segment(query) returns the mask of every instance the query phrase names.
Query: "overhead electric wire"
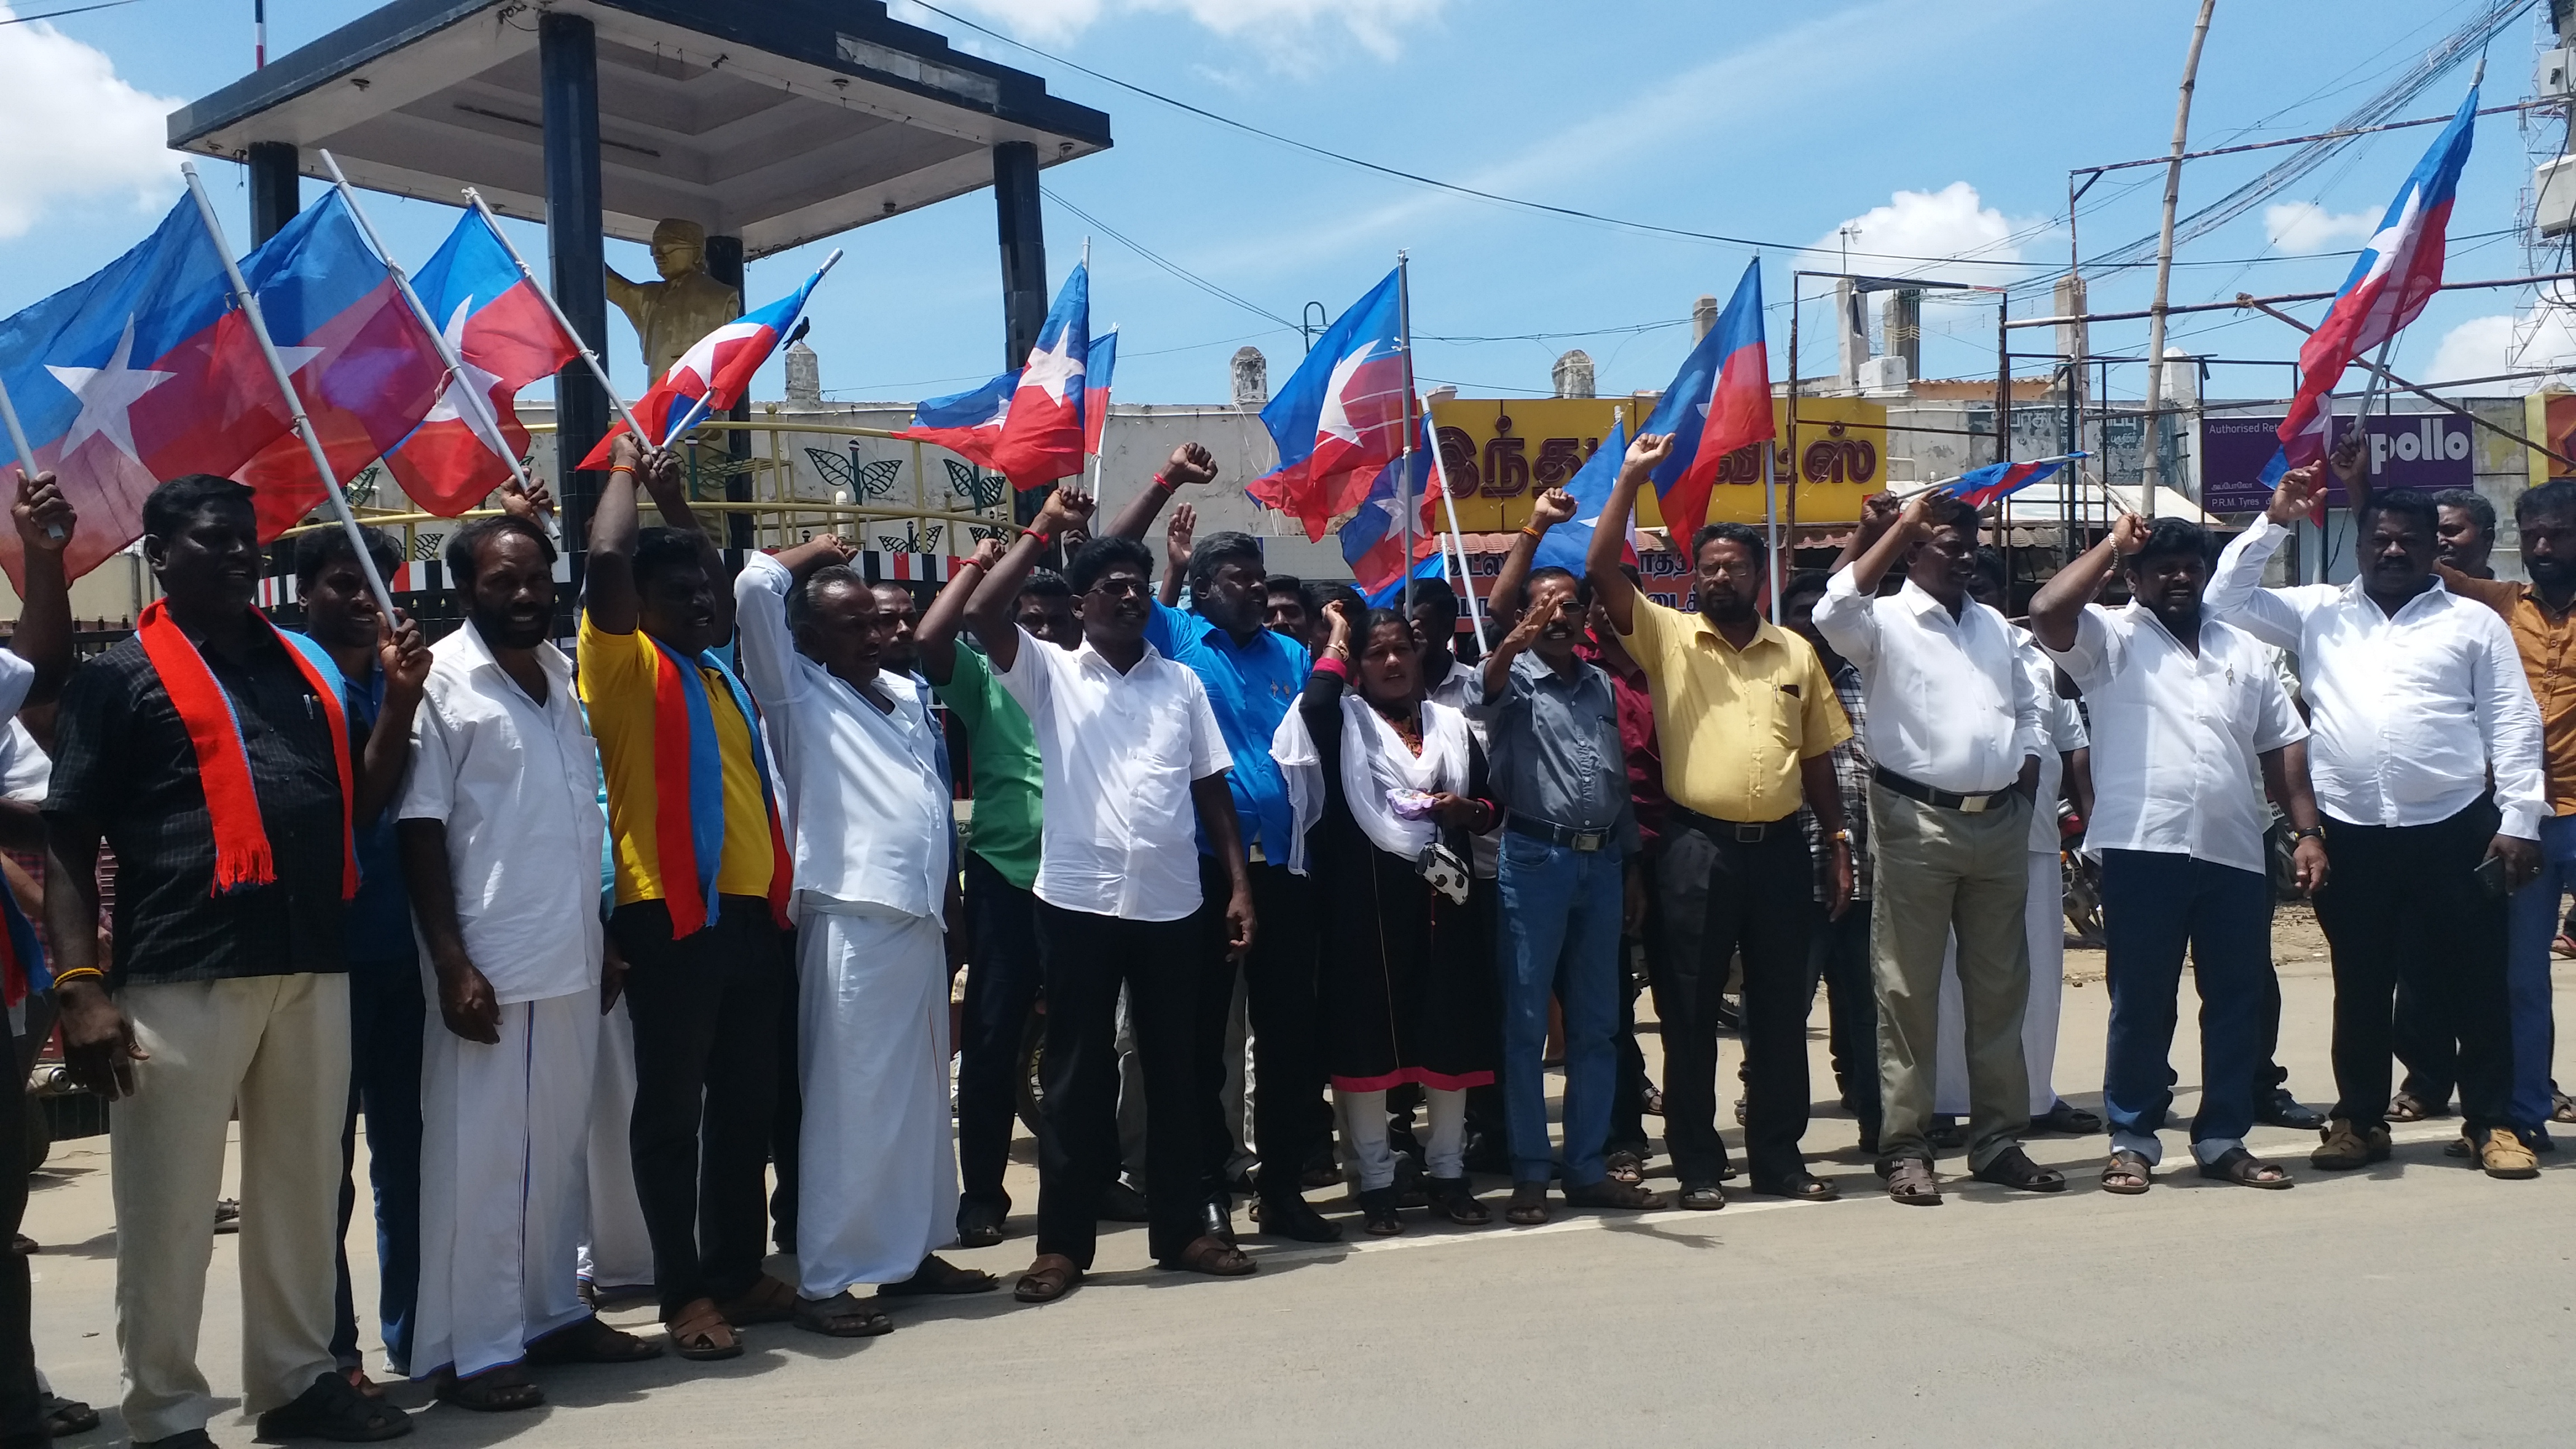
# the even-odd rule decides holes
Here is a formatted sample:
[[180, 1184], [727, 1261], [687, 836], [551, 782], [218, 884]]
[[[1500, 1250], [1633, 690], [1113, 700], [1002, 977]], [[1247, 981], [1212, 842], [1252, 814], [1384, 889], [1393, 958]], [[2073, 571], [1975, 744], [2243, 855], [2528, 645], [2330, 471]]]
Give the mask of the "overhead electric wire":
[[138, 0], [100, 0], [100, 2], [31, 15], [13, 15], [0, 18], [0, 26], [48, 20], [118, 7], [138, 2]]

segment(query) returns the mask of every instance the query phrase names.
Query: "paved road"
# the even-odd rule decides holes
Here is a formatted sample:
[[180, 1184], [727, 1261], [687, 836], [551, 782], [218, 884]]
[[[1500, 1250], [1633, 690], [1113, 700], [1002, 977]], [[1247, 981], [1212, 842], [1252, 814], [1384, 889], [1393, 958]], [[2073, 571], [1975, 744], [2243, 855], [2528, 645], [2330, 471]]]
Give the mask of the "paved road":
[[[2092, 1185], [2104, 1139], [2038, 1139], [2032, 1152], [2077, 1178], [2063, 1198], [2030, 1198], [1967, 1184], [1938, 1210], [1900, 1208], [1872, 1195], [1847, 1120], [1820, 1116], [1807, 1141], [1855, 1197], [1826, 1206], [1743, 1197], [1722, 1213], [1563, 1218], [1541, 1229], [1431, 1230], [1332, 1249], [1264, 1248], [1258, 1277], [1219, 1284], [1146, 1267], [1141, 1227], [1105, 1238], [1099, 1274], [1064, 1303], [1027, 1310], [1001, 1296], [895, 1308], [896, 1334], [855, 1344], [827, 1341], [778, 1325], [749, 1331], [750, 1353], [731, 1364], [548, 1371], [550, 1408], [496, 1419], [432, 1408], [413, 1443], [571, 1446], [1002, 1443], [1555, 1445], [1610, 1440], [1675, 1444], [2565, 1444], [2576, 1438], [2560, 1386], [2576, 1343], [2575, 1164], [2552, 1156], [2539, 1182], [2493, 1183], [2440, 1154], [2442, 1123], [2401, 1130], [2395, 1162], [2335, 1179], [2306, 1170], [2295, 1135], [2264, 1131], [2254, 1145], [2297, 1162], [2299, 1187], [2271, 1194], [2196, 1181], [2178, 1134], [2169, 1134], [2168, 1176], [2144, 1199], [2111, 1197]], [[92, 1143], [65, 1147], [32, 1205], [39, 1353], [61, 1391], [111, 1406], [116, 1394], [105, 1154]], [[2322, 963], [2290, 965], [2286, 1060], [2311, 1101], [2328, 1095]], [[238, 1392], [237, 1292], [228, 1237], [209, 1287], [204, 1360], [220, 1394]], [[2067, 991], [2060, 1087], [2098, 1082], [2105, 1000], [2098, 984]], [[1025, 1238], [956, 1259], [1006, 1273], [1026, 1263]], [[213, 1427], [220, 1444], [248, 1444], [250, 1426], [229, 1410]], [[113, 1413], [106, 1428], [70, 1443], [122, 1443]], [[2192, 1083], [2198, 1054], [2186, 1044], [2176, 1069]]]

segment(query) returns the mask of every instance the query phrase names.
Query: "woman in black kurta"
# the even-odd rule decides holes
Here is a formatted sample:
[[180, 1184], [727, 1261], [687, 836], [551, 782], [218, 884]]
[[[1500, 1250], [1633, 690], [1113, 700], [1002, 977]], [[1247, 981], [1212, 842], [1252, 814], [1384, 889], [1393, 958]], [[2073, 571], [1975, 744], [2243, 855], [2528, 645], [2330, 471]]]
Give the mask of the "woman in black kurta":
[[[1473, 903], [1455, 903], [1422, 876], [1416, 855], [1393, 853], [1370, 831], [1411, 830], [1425, 840], [1444, 837], [1463, 861], [1463, 832], [1491, 827], [1494, 807], [1486, 800], [1485, 763], [1457, 712], [1424, 700], [1415, 637], [1403, 616], [1383, 609], [1369, 615], [1367, 646], [1353, 662], [1349, 622], [1336, 605], [1333, 633], [1299, 704], [1321, 779], [1321, 808], [1306, 843], [1322, 942], [1320, 994], [1326, 1021], [1326, 1062], [1361, 1171], [1361, 1201], [1370, 1233], [1399, 1232], [1384, 1096], [1393, 1085], [1419, 1083], [1429, 1097], [1431, 1134], [1426, 1149], [1434, 1210], [1466, 1224], [1488, 1220], [1466, 1184], [1463, 1162], [1464, 1093], [1493, 1081], [1498, 1038], [1493, 961]], [[1383, 798], [1352, 800], [1349, 783], [1354, 774], [1382, 797], [1386, 785], [1423, 788], [1430, 819], [1412, 826], [1398, 822]], [[1352, 751], [1377, 751], [1381, 758], [1349, 758]]]

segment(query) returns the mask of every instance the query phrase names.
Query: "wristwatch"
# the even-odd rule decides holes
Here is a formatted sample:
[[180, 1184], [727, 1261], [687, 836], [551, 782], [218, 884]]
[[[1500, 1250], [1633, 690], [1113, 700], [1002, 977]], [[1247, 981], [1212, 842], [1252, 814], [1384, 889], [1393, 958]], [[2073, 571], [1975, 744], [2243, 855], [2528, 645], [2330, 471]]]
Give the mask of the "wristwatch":
[[1831, 832], [1828, 837], [1830, 841], [1849, 846], [1856, 844], [1854, 833], [1849, 828], [1842, 828]]
[[2323, 840], [2325, 833], [2321, 826], [2313, 826], [2294, 830], [2290, 836], [2293, 844], [2310, 839]]

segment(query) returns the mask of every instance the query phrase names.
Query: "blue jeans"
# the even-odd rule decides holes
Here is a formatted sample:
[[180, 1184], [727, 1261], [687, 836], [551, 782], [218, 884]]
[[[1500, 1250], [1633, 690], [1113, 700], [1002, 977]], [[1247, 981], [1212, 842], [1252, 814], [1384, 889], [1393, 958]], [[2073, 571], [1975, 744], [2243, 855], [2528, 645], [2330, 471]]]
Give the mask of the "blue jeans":
[[2528, 1136], [2545, 1142], [2554, 1104], [2554, 1019], [2552, 985], [2552, 945], [2560, 929], [2560, 909], [2565, 892], [2576, 887], [2576, 816], [2546, 816], [2540, 821], [2540, 873], [2511, 897], [2507, 991], [2510, 1004], [2514, 1067], [2511, 1095], [2512, 1116]]
[[[397, 1373], [408, 1374], [411, 1324], [418, 1279], [423, 1033], [429, 1016], [416, 957], [352, 961], [349, 988], [352, 1040], [350, 1102], [343, 1137], [344, 1176], [339, 1205], [340, 1242], [344, 1244], [355, 1209], [355, 1129], [362, 1107], [368, 1128], [369, 1164], [379, 1262], [378, 1316], [390, 1366]], [[362, 1366], [352, 1281], [343, 1245], [338, 1251], [333, 1355], [342, 1368]]]
[[1623, 855], [1616, 847], [1586, 852], [1517, 834], [1504, 835], [1498, 872], [1502, 917], [1498, 958], [1503, 1039], [1503, 1091], [1508, 1141], [1515, 1183], [1544, 1183], [1553, 1175], [1542, 1062], [1552, 993], [1561, 1005], [1565, 1035], [1564, 1182], [1568, 1189], [1592, 1186], [1606, 1177], [1605, 1148], [1615, 1087], [1620, 978], [1618, 949], [1623, 903]]
[[2256, 1076], [2267, 1044], [2265, 994], [2271, 979], [2269, 886], [2264, 875], [2173, 853], [2106, 849], [2101, 884], [2111, 1002], [2104, 1095], [2113, 1148], [2137, 1151], [2151, 1163], [2161, 1160], [2158, 1133], [2165, 1123], [2176, 1078], [2170, 1065], [2185, 947], [2190, 949], [2200, 1007], [2203, 1101], [2190, 1129], [2195, 1156], [2205, 1163], [2238, 1146], [2254, 1121]]

